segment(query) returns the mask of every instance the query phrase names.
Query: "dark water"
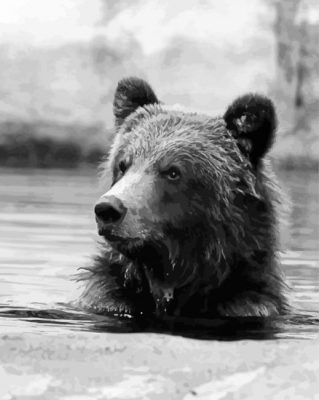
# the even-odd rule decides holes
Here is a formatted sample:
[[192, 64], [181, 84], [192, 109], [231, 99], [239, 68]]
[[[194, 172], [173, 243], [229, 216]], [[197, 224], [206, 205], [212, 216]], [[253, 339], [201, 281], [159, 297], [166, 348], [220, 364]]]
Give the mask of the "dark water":
[[80, 293], [81, 287], [71, 278], [79, 267], [89, 264], [89, 256], [95, 252], [96, 232], [92, 206], [99, 193], [95, 171], [77, 171], [15, 170], [1, 169], [0, 177], [0, 332], [32, 332], [109, 331], [116, 332], [149, 331], [169, 332], [197, 338], [239, 339], [246, 338], [260, 339], [279, 338], [312, 338], [317, 336], [319, 324], [319, 261], [318, 244], [319, 232], [318, 175], [314, 172], [287, 172], [279, 174], [282, 185], [289, 193], [292, 202], [291, 225], [284, 230], [284, 242], [289, 250], [282, 254], [282, 264], [289, 283], [292, 287], [293, 303], [297, 311], [289, 316], [263, 321], [256, 319], [185, 320], [175, 319], [159, 322], [139, 321], [90, 315], [73, 309], [66, 305]]

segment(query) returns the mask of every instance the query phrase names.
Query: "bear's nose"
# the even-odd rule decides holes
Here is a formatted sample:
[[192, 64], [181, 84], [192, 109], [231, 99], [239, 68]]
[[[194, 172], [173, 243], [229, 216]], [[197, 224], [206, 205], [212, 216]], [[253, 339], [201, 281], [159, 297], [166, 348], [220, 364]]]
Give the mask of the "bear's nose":
[[119, 199], [114, 196], [108, 196], [100, 200], [95, 206], [95, 212], [97, 219], [105, 224], [113, 224], [118, 223], [122, 220], [126, 213], [127, 209], [123, 204], [120, 199]]

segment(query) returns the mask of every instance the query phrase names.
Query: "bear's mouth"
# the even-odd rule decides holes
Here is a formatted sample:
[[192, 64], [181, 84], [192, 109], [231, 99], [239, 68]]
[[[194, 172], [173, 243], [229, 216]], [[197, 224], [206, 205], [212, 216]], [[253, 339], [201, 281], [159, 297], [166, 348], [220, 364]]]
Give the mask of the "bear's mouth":
[[126, 257], [147, 269], [149, 271], [149, 275], [160, 282], [166, 282], [172, 278], [172, 275], [176, 266], [176, 261], [173, 261], [170, 255], [168, 248], [164, 245], [160, 243], [143, 239], [135, 238], [125, 238], [109, 233], [103, 233], [104, 239], [115, 249], [121, 253]]
[[122, 254], [126, 257], [133, 260], [141, 247], [143, 246], [143, 242], [141, 239], [137, 238], [127, 238], [108, 232], [104, 232], [104, 231], [99, 234], [113, 247], [113, 248]]

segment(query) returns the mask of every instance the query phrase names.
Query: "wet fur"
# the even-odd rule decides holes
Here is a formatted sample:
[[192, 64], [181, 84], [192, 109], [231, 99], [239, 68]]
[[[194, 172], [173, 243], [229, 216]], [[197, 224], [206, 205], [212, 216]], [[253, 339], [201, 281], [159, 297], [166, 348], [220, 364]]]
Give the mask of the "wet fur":
[[[153, 91], [143, 81], [142, 92], [138, 92], [139, 82], [133, 81], [119, 89], [115, 98], [116, 136], [107, 162], [102, 165], [102, 177], [108, 175], [115, 169], [121, 149], [131, 146], [146, 163], [152, 165], [180, 145], [179, 152], [183, 154], [186, 163], [198, 162], [196, 169], [197, 176], [182, 188], [190, 200], [191, 214], [187, 215], [171, 215], [171, 220], [161, 221], [161, 214], [151, 222], [158, 228], [140, 231], [141, 250], [136, 246], [136, 255], [125, 256], [107, 243], [101, 244], [100, 254], [81, 277], [87, 282], [86, 288], [79, 301], [80, 306], [98, 313], [110, 313], [122, 315], [153, 314], [156, 307], [145, 273], [144, 262], [151, 264], [143, 243], [147, 242], [152, 246], [166, 249], [169, 259], [181, 276], [175, 277], [183, 282], [183, 286], [176, 289], [173, 301], [167, 307], [167, 314], [187, 316], [268, 316], [284, 313], [289, 308], [285, 296], [285, 283], [277, 260], [278, 242], [278, 218], [277, 211], [280, 204], [280, 193], [268, 162], [263, 156], [272, 143], [276, 123], [271, 102], [252, 94], [239, 99], [229, 107], [223, 118], [213, 118], [203, 115], [166, 110], [158, 101]], [[205, 193], [206, 188], [210, 188], [206, 196], [195, 196], [199, 193]], [[256, 128], [262, 134], [261, 138], [253, 134]], [[255, 119], [256, 109], [259, 113]], [[248, 103], [251, 107], [243, 107]]]

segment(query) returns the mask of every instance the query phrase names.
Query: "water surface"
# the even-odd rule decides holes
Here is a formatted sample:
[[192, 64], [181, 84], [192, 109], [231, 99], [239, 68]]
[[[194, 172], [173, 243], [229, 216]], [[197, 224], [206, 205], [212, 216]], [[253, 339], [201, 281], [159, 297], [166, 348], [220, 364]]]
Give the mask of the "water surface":
[[241, 319], [195, 320], [174, 319], [156, 323], [143, 320], [139, 321], [91, 315], [71, 308], [66, 304], [80, 293], [82, 287], [72, 279], [78, 268], [89, 264], [89, 257], [95, 252], [97, 236], [92, 206], [100, 194], [95, 170], [42, 170], [0, 169], [0, 332], [22, 332], [33, 331], [45, 333], [79, 331], [109, 331], [116, 332], [149, 331], [169, 332], [197, 338], [232, 339], [312, 338], [317, 335], [319, 319], [319, 265], [318, 242], [319, 234], [318, 175], [314, 172], [299, 172], [293, 171], [280, 173], [280, 181], [289, 194], [292, 204], [290, 226], [284, 228], [284, 243], [288, 250], [281, 254], [283, 269], [292, 288], [293, 302], [297, 312], [288, 316], [261, 322], [257, 319]]

